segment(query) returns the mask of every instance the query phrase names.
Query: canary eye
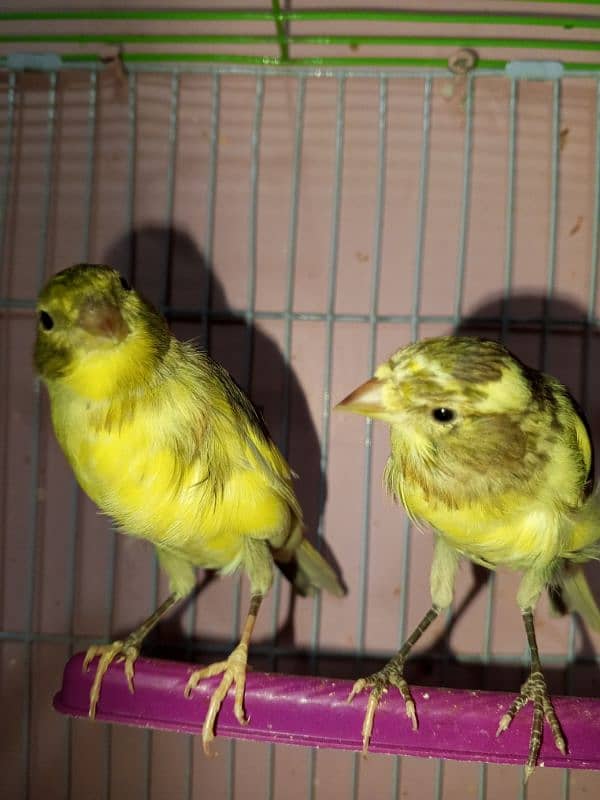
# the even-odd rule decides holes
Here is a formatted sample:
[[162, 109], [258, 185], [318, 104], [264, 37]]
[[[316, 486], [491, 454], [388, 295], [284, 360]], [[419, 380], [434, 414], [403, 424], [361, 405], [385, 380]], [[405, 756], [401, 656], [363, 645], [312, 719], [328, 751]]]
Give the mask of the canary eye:
[[39, 316], [39, 320], [40, 324], [44, 330], [49, 331], [54, 327], [54, 321], [52, 317], [48, 312], [44, 311], [40, 311]]
[[120, 276], [120, 284], [123, 289], [127, 291], [130, 291], [132, 287], [129, 283], [124, 277]]
[[455, 412], [449, 408], [443, 407], [433, 409], [432, 415], [435, 420], [439, 422], [446, 423], [452, 421], [455, 417]]

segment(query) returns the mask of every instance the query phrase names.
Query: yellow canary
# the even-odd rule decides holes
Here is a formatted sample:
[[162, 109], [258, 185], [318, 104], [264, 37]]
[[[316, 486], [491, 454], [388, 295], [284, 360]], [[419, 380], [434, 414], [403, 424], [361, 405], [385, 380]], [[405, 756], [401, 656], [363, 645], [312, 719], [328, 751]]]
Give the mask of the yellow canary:
[[391, 453], [383, 475], [386, 487], [418, 525], [426, 522], [434, 530], [435, 544], [430, 580], [432, 606], [400, 650], [380, 671], [355, 683], [348, 701], [365, 688], [371, 688], [363, 729], [363, 748], [367, 749], [375, 713], [380, 697], [390, 684], [399, 688], [414, 729], [418, 728], [415, 706], [402, 672], [408, 652], [437, 615], [451, 604], [456, 570], [461, 556], [489, 568], [506, 567], [524, 573], [516, 597], [522, 613], [531, 657], [531, 673], [513, 704], [500, 720], [497, 735], [506, 730], [519, 710], [530, 700], [534, 709], [525, 778], [533, 772], [540, 749], [544, 717], [549, 723], [557, 748], [564, 754], [567, 748], [547, 690], [536, 643], [532, 612], [544, 587], [560, 592], [567, 609], [579, 612], [593, 628], [600, 629], [600, 614], [579, 564], [600, 555], [600, 502], [591, 485], [592, 448], [584, 420], [567, 391], [557, 380], [525, 365], [497, 342], [461, 337], [442, 337], [421, 341], [400, 349], [378, 367], [373, 377], [338, 404], [340, 408], [387, 422], [391, 430]]
[[86, 654], [86, 667], [95, 655], [100, 655], [90, 696], [90, 717], [94, 716], [103, 676], [113, 659], [124, 660], [129, 687], [133, 692], [133, 666], [143, 638], [173, 604], [191, 592], [195, 582], [194, 567], [217, 570], [226, 575], [241, 569], [249, 576], [251, 605], [240, 641], [227, 660], [193, 672], [185, 691], [188, 696], [202, 678], [223, 673], [222, 681], [212, 696], [202, 731], [205, 752], [214, 736], [215, 718], [230, 686], [235, 683], [235, 715], [241, 724], [245, 723], [244, 700], [248, 646], [260, 603], [272, 585], [274, 561], [282, 566], [302, 595], [323, 588], [338, 596], [344, 592], [333, 570], [303, 536], [302, 514], [292, 484], [292, 472], [270, 437], [256, 410], [225, 369], [200, 350], [171, 336], [165, 320], [111, 267], [80, 264], [56, 274], [45, 287], [38, 298], [38, 327], [34, 356], [35, 366], [48, 391], [55, 434], [82, 488], [101, 509], [112, 517], [123, 532], [147, 539], [155, 546], [160, 565], [169, 576], [171, 595], [127, 640], [91, 647]]

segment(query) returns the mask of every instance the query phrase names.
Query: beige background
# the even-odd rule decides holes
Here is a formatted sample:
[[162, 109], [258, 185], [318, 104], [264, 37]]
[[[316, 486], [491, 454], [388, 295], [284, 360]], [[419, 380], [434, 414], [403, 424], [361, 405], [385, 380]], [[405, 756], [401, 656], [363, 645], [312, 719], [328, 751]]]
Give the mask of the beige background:
[[[369, 375], [371, 345], [377, 362], [412, 337], [451, 332], [461, 325], [499, 336], [502, 293], [511, 296], [503, 317], [510, 324], [506, 341], [522, 358], [559, 376], [585, 405], [594, 431], [600, 431], [597, 330], [582, 323], [598, 314], [592, 279], [598, 85], [589, 78], [566, 79], [560, 88], [556, 258], [551, 257], [553, 86], [539, 82], [518, 85], [516, 122], [512, 258], [507, 257], [507, 192], [509, 184], [510, 83], [502, 77], [482, 77], [473, 81], [468, 219], [463, 278], [458, 260], [467, 114], [465, 82], [441, 77], [432, 80], [421, 259], [419, 249], [419, 179], [423, 153], [424, 78], [349, 78], [345, 81], [341, 170], [336, 174], [337, 77], [306, 77], [300, 173], [293, 172], [299, 77], [274, 75], [138, 74], [119, 86], [112, 75], [59, 73], [54, 96], [48, 75], [17, 75], [10, 159], [4, 160], [9, 108], [8, 77], [0, 74], [2, 181], [9, 177], [1, 279], [1, 408], [2, 629], [0, 673], [3, 713], [0, 779], [6, 797], [58, 798], [295, 797], [512, 797], [520, 794], [521, 769], [393, 758], [221, 742], [219, 759], [207, 760], [190, 737], [70, 722], [54, 713], [50, 704], [68, 655], [94, 641], [132, 629], [166, 591], [146, 545], [111, 533], [109, 522], [78, 492], [49, 429], [46, 398], [36, 393], [29, 357], [35, 330], [32, 306], [42, 279], [79, 259], [111, 263], [127, 272], [154, 301], [168, 308], [177, 335], [200, 338], [250, 392], [299, 476], [298, 488], [312, 531], [321, 530], [350, 590], [347, 598], [295, 602], [291, 628], [287, 585], [271, 595], [260, 612], [253, 663], [256, 668], [307, 671], [307, 652], [316, 647], [322, 673], [355, 677], [380, 664], [427, 608], [431, 537], [408, 529], [402, 512], [384, 496], [380, 480], [388, 449], [386, 428], [375, 424], [370, 471], [362, 419], [328, 414], [333, 404]], [[412, 672], [415, 682], [515, 690], [523, 676], [524, 638], [514, 596], [518, 576], [499, 572], [492, 589], [484, 585], [452, 625], [449, 644], [458, 663], [428, 652], [440, 634], [441, 624], [424, 636]], [[228, 577], [210, 584], [183, 618], [163, 626], [154, 652], [165, 657], [190, 657], [183, 635], [193, 635], [198, 659], [233, 642], [247, 587]], [[550, 618], [545, 601], [539, 607], [537, 633], [553, 690], [598, 695], [597, 638], [583, 633], [567, 619]], [[537, 770], [528, 789], [529, 797], [564, 798], [566, 777], [558, 770]], [[387, 101], [383, 212], [377, 219], [379, 101], [383, 90]], [[570, 775], [570, 797], [594, 796], [600, 788], [596, 774], [579, 772]], [[289, 249], [293, 178], [298, 186], [297, 251]], [[458, 575], [457, 607], [473, 587], [474, 575], [467, 564]], [[289, 265], [295, 266], [289, 330], [286, 325]], [[543, 328], [544, 298], [550, 294], [546, 320], [573, 323]], [[327, 501], [319, 528], [319, 487], [326, 486]], [[378, 269], [381, 285], [372, 310], [372, 286]], [[259, 135], [256, 161], [252, 162], [252, 127]], [[339, 225], [334, 218], [336, 179], [339, 183]], [[245, 355], [248, 341], [254, 345], [250, 375]], [[255, 205], [252, 201], [252, 168], [258, 168]], [[210, 121], [219, 83], [217, 126]], [[564, 664], [576, 656], [586, 659], [565, 672]], [[211, 154], [216, 155], [215, 183], [211, 185]], [[600, 588], [597, 568], [590, 573], [594, 587]], [[378, 262], [376, 231], [380, 222], [381, 248]], [[279, 661], [271, 659], [276, 631]], [[473, 317], [497, 320], [468, 326]]]

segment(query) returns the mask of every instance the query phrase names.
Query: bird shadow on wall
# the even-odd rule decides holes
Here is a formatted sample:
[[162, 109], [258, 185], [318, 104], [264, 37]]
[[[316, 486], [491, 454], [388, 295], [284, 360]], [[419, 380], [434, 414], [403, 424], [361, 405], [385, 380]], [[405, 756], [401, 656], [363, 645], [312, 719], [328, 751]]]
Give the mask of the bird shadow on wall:
[[[586, 310], [560, 295], [547, 298], [540, 294], [516, 292], [507, 299], [500, 296], [490, 299], [478, 307], [452, 331], [455, 335], [475, 336], [502, 341], [510, 351], [525, 363], [552, 374], [565, 384], [585, 414], [596, 452], [600, 443], [600, 371], [591, 368], [600, 358], [600, 331], [586, 319]], [[501, 649], [494, 642], [494, 628], [500, 616], [495, 614], [490, 638], [491, 652], [488, 664], [480, 664], [476, 655], [471, 663], [458, 659], [451, 646], [452, 635], [475, 600], [488, 587], [491, 573], [482, 567], [466, 562], [471, 570], [471, 586], [466, 595], [454, 609], [443, 630], [431, 646], [417, 654], [407, 670], [415, 682], [471, 689], [515, 690], [529, 669], [521, 664], [499, 663], [494, 660], [494, 652]], [[565, 667], [545, 667], [545, 673], [551, 690], [567, 694], [591, 694], [597, 692], [598, 671], [594, 644], [584, 623], [575, 615], [576, 641], [574, 662]], [[515, 622], [514, 651], [525, 650], [525, 635], [517, 615], [516, 599], [494, 597], [495, 607], [512, 601], [514, 607], [506, 609], [506, 617]], [[585, 569], [593, 594], [600, 601], [600, 567], [593, 561]], [[562, 651], [566, 645], [560, 635], [557, 650]], [[481, 635], [482, 644], [486, 634], [482, 626]]]
[[[295, 487], [304, 514], [307, 536], [314, 544], [319, 521], [327, 496], [327, 480], [321, 469], [320, 442], [300, 380], [276, 343], [259, 327], [231, 308], [218, 275], [189, 234], [174, 227], [146, 225], [123, 235], [107, 249], [105, 261], [129, 278], [138, 291], [163, 312], [175, 336], [183, 340], [193, 340], [227, 368], [239, 385], [245, 390], [264, 417], [269, 431], [299, 477]], [[144, 644], [144, 654], [162, 657], [189, 658], [199, 651], [205, 660], [208, 653], [225, 652], [232, 646], [233, 638], [218, 642], [204, 637], [190, 640], [182, 630], [182, 613], [191, 605], [214, 576], [207, 572], [196, 589]], [[251, 660], [255, 667], [275, 668], [273, 656], [262, 659], [259, 654], [271, 653], [274, 647], [291, 649], [294, 642], [294, 613], [296, 594], [290, 591], [287, 613], [275, 636], [261, 643], [259, 635], [253, 639]], [[336, 560], [324, 541], [322, 553], [340, 574]], [[227, 591], [234, 593], [234, 578], [228, 577]], [[244, 613], [246, 600], [243, 596], [241, 609]]]

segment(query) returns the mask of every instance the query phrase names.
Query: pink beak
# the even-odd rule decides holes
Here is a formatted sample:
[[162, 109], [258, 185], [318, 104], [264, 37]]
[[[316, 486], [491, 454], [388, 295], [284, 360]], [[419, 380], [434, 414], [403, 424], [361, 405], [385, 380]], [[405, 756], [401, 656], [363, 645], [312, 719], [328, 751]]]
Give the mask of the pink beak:
[[90, 334], [122, 342], [129, 334], [129, 328], [117, 307], [103, 300], [99, 301], [89, 300], [81, 310], [78, 319], [78, 324]]
[[381, 417], [385, 412], [383, 401], [383, 390], [384, 382], [376, 378], [372, 378], [361, 385], [335, 406], [336, 409], [352, 412], [371, 417]]

